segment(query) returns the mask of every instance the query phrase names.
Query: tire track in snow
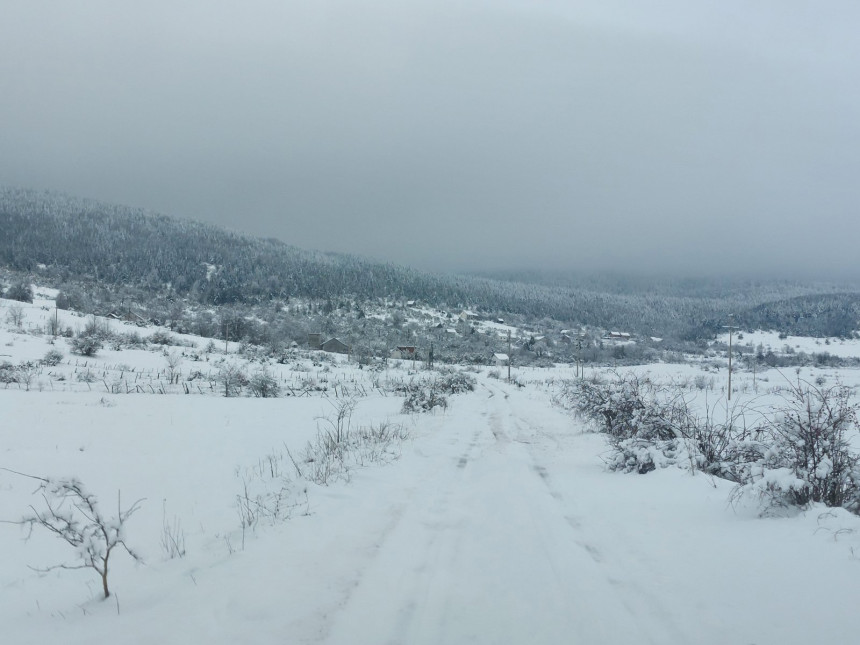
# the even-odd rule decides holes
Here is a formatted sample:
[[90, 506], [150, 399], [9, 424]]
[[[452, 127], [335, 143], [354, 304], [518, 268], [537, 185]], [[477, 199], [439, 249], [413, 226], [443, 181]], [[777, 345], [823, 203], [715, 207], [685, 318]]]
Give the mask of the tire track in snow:
[[[512, 408], [505, 396], [488, 397], [481, 413], [469, 408], [447, 416], [439, 443], [447, 447], [448, 458], [441, 452], [425, 464], [429, 475], [417, 486], [407, 508], [381, 540], [379, 549], [365, 565], [357, 585], [334, 617], [326, 643], [548, 643], [571, 642], [607, 643], [622, 642], [684, 642], [667, 636], [665, 629], [642, 623], [645, 617], [636, 614], [609, 579], [600, 551], [585, 539], [578, 522], [570, 521], [562, 494], [552, 495], [552, 474], [521, 439], [522, 428], [511, 428]], [[512, 429], [519, 440], [511, 440]]]
[[[606, 582], [617, 590], [617, 596], [629, 613], [643, 621], [642, 638], [648, 642], [657, 643], [675, 642], [680, 643], [690, 642], [690, 637], [682, 633], [668, 611], [660, 603], [653, 594], [649, 593], [628, 575], [628, 563], [608, 558], [604, 551], [595, 544], [600, 542], [599, 537], [583, 525], [583, 512], [576, 510], [575, 495], [564, 494], [554, 482], [546, 465], [551, 462], [550, 457], [561, 449], [563, 442], [556, 436], [533, 424], [527, 419], [517, 415], [511, 409], [511, 417], [520, 432], [525, 428], [533, 439], [526, 443], [534, 472], [545, 486], [550, 497], [556, 502], [572, 532], [574, 541], [597, 564], [602, 565]], [[633, 538], [624, 527], [616, 523], [612, 529], [616, 537], [620, 537], [626, 551], [624, 555], [627, 560], [640, 560], [644, 557]], [[653, 623], [656, 618], [657, 625], [648, 626], [644, 619]], [[546, 446], [548, 442], [552, 443], [551, 447]]]

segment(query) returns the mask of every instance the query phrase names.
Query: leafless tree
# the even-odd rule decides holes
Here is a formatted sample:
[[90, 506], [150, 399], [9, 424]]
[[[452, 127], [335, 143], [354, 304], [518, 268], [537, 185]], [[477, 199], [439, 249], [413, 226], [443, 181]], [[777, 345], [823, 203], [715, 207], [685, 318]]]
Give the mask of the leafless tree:
[[24, 385], [26, 391], [29, 391], [33, 380], [40, 371], [40, 366], [37, 362], [25, 361], [20, 363], [16, 369], [19, 383]]
[[232, 363], [225, 362], [218, 371], [217, 376], [217, 381], [223, 390], [225, 397], [236, 396], [240, 394], [243, 386], [247, 384], [247, 378], [243, 370], [238, 366]]
[[58, 569], [94, 569], [102, 579], [104, 598], [111, 596], [108, 585], [109, 561], [113, 550], [120, 545], [136, 562], [142, 559], [125, 543], [125, 524], [129, 517], [139, 509], [143, 499], [123, 510], [119, 492], [117, 499], [117, 515], [111, 519], [102, 514], [95, 496], [76, 478], [46, 478], [20, 473], [14, 473], [40, 481], [37, 490], [41, 495], [44, 505], [44, 510], [37, 510], [35, 506], [30, 507], [31, 512], [16, 523], [30, 527], [41, 526], [71, 546], [77, 554], [79, 562], [59, 564], [33, 570], [43, 572]]
[[24, 312], [23, 307], [18, 304], [12, 304], [7, 307], [6, 319], [10, 323], [19, 328], [23, 326]]
[[179, 367], [182, 361], [182, 357], [180, 353], [174, 350], [169, 352], [165, 351], [164, 355], [166, 363], [166, 374], [170, 383], [178, 382], [180, 374]]

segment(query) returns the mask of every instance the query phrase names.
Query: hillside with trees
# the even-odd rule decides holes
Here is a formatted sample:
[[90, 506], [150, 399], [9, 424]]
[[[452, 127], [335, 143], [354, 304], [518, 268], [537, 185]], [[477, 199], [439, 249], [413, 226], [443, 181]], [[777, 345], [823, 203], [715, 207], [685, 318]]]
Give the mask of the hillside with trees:
[[860, 297], [855, 289], [841, 285], [815, 283], [678, 278], [664, 279], [610, 275], [582, 275], [518, 272], [477, 275], [435, 274], [347, 255], [303, 250], [278, 240], [255, 238], [210, 225], [128, 207], [54, 193], [8, 188], [0, 190], [0, 265], [9, 271], [8, 288], [33, 279], [61, 288], [65, 305], [82, 311], [106, 311], [133, 304], [168, 319], [179, 319], [178, 309], [190, 306], [217, 308], [219, 318], [243, 319], [241, 312], [253, 307], [282, 309], [297, 299], [303, 302], [304, 311], [330, 316], [334, 310], [361, 312], [371, 303], [412, 300], [443, 310], [473, 309], [488, 318], [507, 317], [551, 327], [618, 329], [637, 334], [691, 341], [714, 336], [732, 313], [740, 326], [814, 335], [851, 335], [859, 326]]

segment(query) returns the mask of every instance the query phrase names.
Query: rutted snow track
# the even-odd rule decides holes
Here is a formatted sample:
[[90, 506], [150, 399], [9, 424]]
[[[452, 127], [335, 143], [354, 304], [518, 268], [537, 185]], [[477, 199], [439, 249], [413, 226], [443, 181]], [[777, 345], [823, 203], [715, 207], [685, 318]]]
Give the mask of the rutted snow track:
[[[420, 484], [410, 492], [410, 501], [385, 532], [345, 604], [331, 618], [323, 640], [328, 643], [542, 643], [691, 642], [660, 616], [661, 610], [643, 613], [618, 588], [614, 567], [607, 567], [598, 548], [589, 541], [560, 491], [556, 490], [544, 459], [556, 445], [526, 419], [515, 417], [508, 395], [500, 391], [468, 418], [460, 413], [450, 423], [440, 422], [436, 436], [421, 438], [440, 450], [423, 465]], [[523, 403], [530, 403], [521, 393], [513, 393]]]

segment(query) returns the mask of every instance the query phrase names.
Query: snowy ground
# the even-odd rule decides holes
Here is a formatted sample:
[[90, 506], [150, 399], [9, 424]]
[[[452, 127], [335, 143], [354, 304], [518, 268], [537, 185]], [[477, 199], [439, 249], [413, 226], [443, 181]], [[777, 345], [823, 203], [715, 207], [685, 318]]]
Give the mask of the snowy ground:
[[[20, 526], [0, 523], [0, 614], [7, 643], [408, 643], [853, 643], [860, 586], [860, 518], [818, 507], [793, 517], [761, 519], [753, 508], [732, 508], [727, 502], [731, 484], [672, 468], [644, 475], [609, 474], [603, 467], [604, 442], [550, 402], [555, 382], [573, 375], [569, 368], [517, 370], [522, 388], [479, 374], [477, 391], [451, 398], [448, 411], [414, 417], [400, 414], [401, 398], [371, 387], [372, 375], [343, 364], [326, 373], [331, 379], [365, 384], [351, 423], [354, 427], [384, 421], [403, 424], [409, 434], [394, 462], [353, 469], [349, 480], [321, 486], [296, 478], [283, 452], [300, 450], [339, 403], [332, 392], [276, 399], [225, 398], [210, 394], [111, 394], [103, 387], [0, 389], [0, 467], [36, 475], [78, 475], [110, 510], [120, 489], [124, 505], [146, 498], [127, 526], [127, 541], [143, 555], [144, 565], [117, 554], [111, 573], [113, 597], [104, 602], [93, 571], [32, 571], [74, 557], [67, 546], [37, 530], [28, 542]], [[260, 525], [242, 535], [235, 501], [246, 483], [259, 484], [275, 468], [290, 489], [290, 519]], [[736, 397], [768, 397], [786, 378], [822, 378], [857, 384], [856, 371], [803, 370], [802, 374], [769, 372], [735, 375]], [[691, 393], [718, 402], [725, 375], [702, 366], [657, 365], [642, 369], [657, 377], [687, 382]], [[38, 503], [34, 481], [0, 470], [0, 520], [16, 520]], [[0, 351], [10, 362], [41, 357], [49, 346], [45, 337], [18, 334], [0, 330]], [[164, 359], [156, 352], [123, 350], [117, 357], [106, 352], [99, 361], [158, 371]], [[161, 545], [165, 521], [181, 523], [187, 554], [171, 560]], [[410, 378], [405, 369], [391, 368], [390, 378]]]
[[[733, 337], [733, 343], [754, 351], [760, 344], [765, 352], [770, 351], [781, 354], [788, 348], [795, 353], [803, 352], [809, 354], [827, 353], [831, 355], [845, 358], [852, 357], [860, 357], [860, 339], [818, 338], [791, 336], [780, 338], [780, 334], [776, 332], [759, 330], [754, 332], [746, 332], [740, 335], [736, 334]], [[728, 334], [721, 334], [718, 339], [721, 343], [728, 343], [729, 339]]]

